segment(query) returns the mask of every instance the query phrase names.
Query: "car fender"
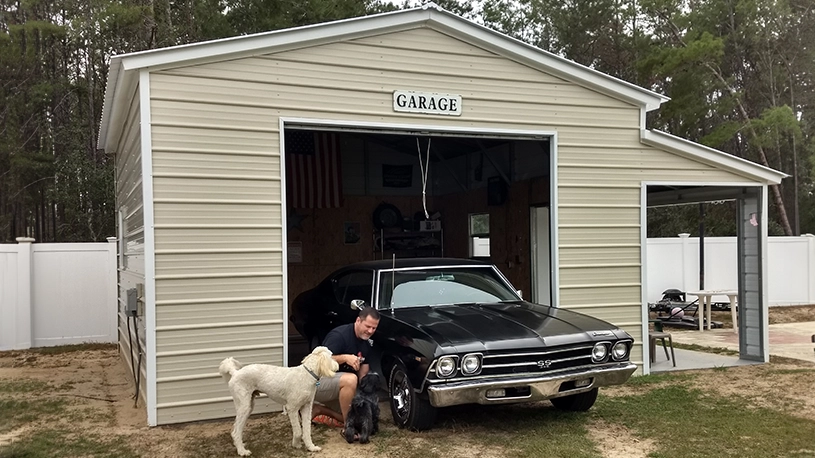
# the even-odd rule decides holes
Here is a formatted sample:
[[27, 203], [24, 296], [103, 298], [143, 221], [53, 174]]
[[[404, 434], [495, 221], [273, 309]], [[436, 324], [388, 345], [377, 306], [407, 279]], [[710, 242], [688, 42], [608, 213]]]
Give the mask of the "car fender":
[[405, 368], [409, 379], [417, 391], [422, 391], [424, 387], [429, 366], [432, 362], [432, 358], [427, 358], [414, 348], [399, 345], [394, 339], [387, 339], [379, 345], [375, 345], [373, 353], [373, 360], [371, 364], [371, 369], [383, 374], [383, 382], [387, 385], [387, 380], [392, 369], [397, 363], [401, 363]]

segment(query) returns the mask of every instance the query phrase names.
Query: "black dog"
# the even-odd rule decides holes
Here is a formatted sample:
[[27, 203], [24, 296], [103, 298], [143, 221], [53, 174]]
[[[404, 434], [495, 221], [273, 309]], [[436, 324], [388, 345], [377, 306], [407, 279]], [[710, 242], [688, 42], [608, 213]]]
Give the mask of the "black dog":
[[380, 410], [378, 403], [378, 399], [377, 392], [379, 388], [380, 378], [379, 374], [371, 372], [364, 376], [360, 381], [345, 423], [344, 436], [348, 443], [353, 443], [356, 435], [358, 434], [359, 442], [363, 444], [369, 442], [370, 436], [377, 433], [378, 429]]

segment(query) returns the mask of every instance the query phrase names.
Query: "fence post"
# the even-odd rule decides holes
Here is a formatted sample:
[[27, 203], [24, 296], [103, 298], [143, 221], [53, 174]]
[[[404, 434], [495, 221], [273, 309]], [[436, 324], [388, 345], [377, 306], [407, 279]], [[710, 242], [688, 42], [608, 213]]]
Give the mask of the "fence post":
[[110, 336], [115, 338], [118, 334], [118, 329], [119, 311], [120, 307], [118, 295], [118, 250], [119, 246], [117, 237], [107, 237], [109, 254], [108, 259], [108, 282], [109, 286], [108, 290], [110, 306], [113, 307], [112, 319], [110, 325]]
[[680, 239], [681, 245], [681, 263], [679, 271], [681, 272], [681, 290], [684, 292], [692, 289], [695, 290], [695, 288], [689, 288], [686, 282], [686, 267], [688, 264], [688, 244], [690, 233], [681, 233], [678, 235]]
[[18, 255], [17, 274], [18, 282], [17, 301], [15, 315], [15, 338], [13, 343], [14, 349], [29, 349], [32, 345], [32, 277], [32, 244], [36, 239], [25, 237], [19, 237], [15, 239], [18, 243]]
[[802, 234], [802, 237], [806, 237], [807, 243], [807, 253], [806, 260], [808, 273], [807, 278], [809, 279], [808, 284], [808, 288], [807, 299], [809, 304], [815, 304], [815, 281], [812, 279], [815, 278], [815, 235], [807, 233], [808, 234]]

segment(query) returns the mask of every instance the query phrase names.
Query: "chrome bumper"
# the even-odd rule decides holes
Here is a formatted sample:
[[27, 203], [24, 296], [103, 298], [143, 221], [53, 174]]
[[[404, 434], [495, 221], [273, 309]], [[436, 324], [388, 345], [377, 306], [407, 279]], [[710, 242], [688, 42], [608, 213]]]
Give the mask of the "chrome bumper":
[[[515, 377], [511, 376], [488, 379], [457, 381], [428, 387], [429, 402], [435, 407], [444, 407], [463, 404], [504, 404], [544, 400], [589, 391], [596, 387], [621, 384], [627, 381], [637, 368], [635, 364], [628, 362], [623, 362], [614, 365], [598, 367], [582, 368], [550, 374], [531, 377]], [[529, 387], [529, 393], [521, 396], [487, 397], [487, 390], [503, 388], [524, 388]], [[592, 379], [588, 385], [561, 391], [561, 385], [566, 382], [582, 380]]]

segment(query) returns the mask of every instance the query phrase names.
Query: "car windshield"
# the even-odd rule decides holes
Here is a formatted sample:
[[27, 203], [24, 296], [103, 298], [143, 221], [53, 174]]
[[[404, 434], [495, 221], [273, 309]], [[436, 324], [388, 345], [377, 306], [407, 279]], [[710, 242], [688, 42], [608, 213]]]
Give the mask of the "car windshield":
[[443, 305], [451, 304], [511, 301], [519, 300], [518, 296], [511, 286], [490, 266], [483, 267], [455, 267], [394, 270], [382, 271], [379, 276], [378, 303], [380, 309]]

